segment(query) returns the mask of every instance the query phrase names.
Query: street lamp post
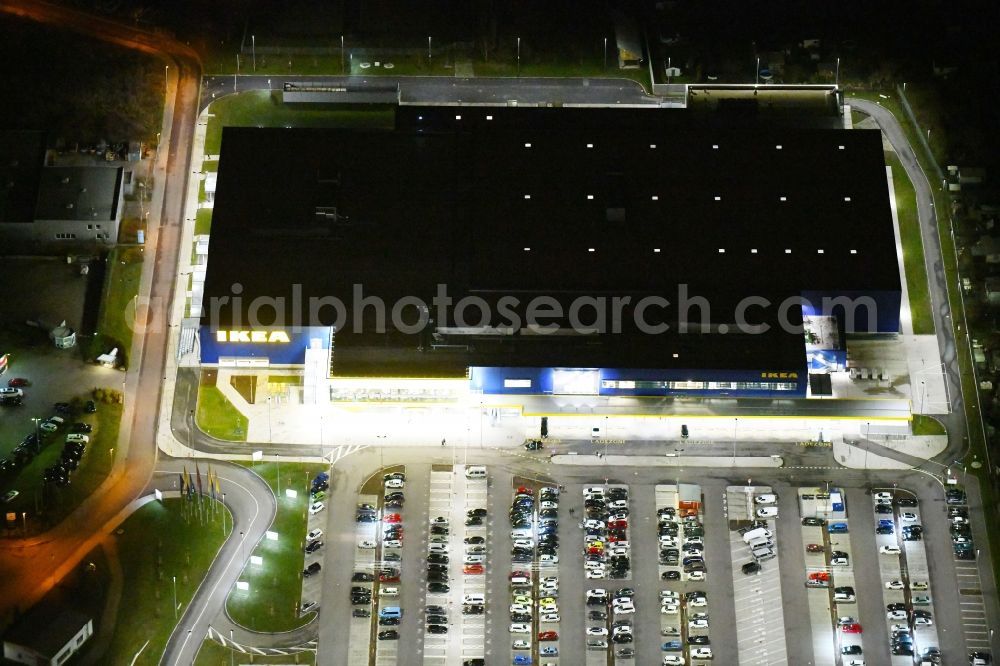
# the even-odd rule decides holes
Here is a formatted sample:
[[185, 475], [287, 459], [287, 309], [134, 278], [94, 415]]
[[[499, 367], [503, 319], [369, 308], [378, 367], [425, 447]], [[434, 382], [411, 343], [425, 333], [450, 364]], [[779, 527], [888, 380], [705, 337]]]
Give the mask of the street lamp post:
[[34, 422], [35, 426], [35, 443], [36, 455], [40, 450], [40, 432], [39, 423], [41, 419], [38, 417], [32, 417], [32, 421]]
[[432, 58], [432, 37], [428, 35], [428, 61], [430, 62]]
[[165, 96], [169, 95], [168, 94], [169, 88], [169, 65], [165, 65]]
[[737, 450], [737, 438], [738, 422], [738, 418], [734, 418], [734, 425], [733, 448], [733, 463], [735, 467], [736, 452]]
[[176, 576], [172, 576], [173, 584], [173, 604], [174, 608], [175, 620], [177, 619], [178, 613], [177, 595], [176, 588]]
[[223, 519], [222, 524], [222, 534], [225, 538], [226, 530], [226, 523], [227, 525], [226, 516], [226, 511], [225, 502], [226, 494], [224, 491], [222, 494], [223, 511], [222, 514]]
[[517, 75], [519, 78], [520, 64], [520, 44], [521, 40], [520, 37], [517, 37]]
[[760, 58], [758, 55], [756, 59], [755, 76], [755, 85], [759, 85]]
[[239, 73], [240, 65], [240, 58], [239, 53], [236, 54], [237, 64], [237, 69], [234, 75], [234, 94], [237, 89], [237, 77]]
[[839, 56], [836, 60], [835, 81], [835, 86], [839, 88], [839, 78], [840, 62], [840, 58]]
[[341, 64], [342, 76], [345, 71], [345, 66], [344, 53], [345, 49], [344, 36], [343, 33], [340, 37], [341, 51]]
[[603, 69], [606, 70], [607, 68], [607, 37], [604, 37], [603, 63]]
[[252, 35], [252, 57], [253, 69], [254, 73], [256, 71], [255, 52], [255, 35]]

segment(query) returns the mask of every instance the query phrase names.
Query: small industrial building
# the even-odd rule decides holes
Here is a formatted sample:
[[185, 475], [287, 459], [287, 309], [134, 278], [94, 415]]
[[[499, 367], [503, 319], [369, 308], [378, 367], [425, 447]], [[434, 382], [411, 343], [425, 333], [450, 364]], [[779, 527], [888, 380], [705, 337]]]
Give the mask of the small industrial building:
[[55, 604], [43, 602], [18, 620], [7, 633], [4, 638], [4, 659], [31, 666], [60, 666], [71, 659], [94, 633], [92, 618], [76, 610]]
[[497, 394], [801, 398], [829, 391], [829, 383], [810, 378], [844, 369], [848, 336], [898, 334], [901, 289], [880, 132], [721, 126], [655, 110], [399, 107], [395, 130], [225, 128], [206, 273], [192, 300], [202, 304], [201, 318], [188, 321], [189, 337], [204, 367], [294, 366], [334, 401], [373, 393], [413, 398], [456, 390]]
[[25, 131], [7, 131], [0, 134], [0, 239], [15, 247], [50, 249], [54, 247], [87, 244], [109, 245], [116, 242], [124, 206], [125, 168], [120, 166], [46, 166], [45, 133]]

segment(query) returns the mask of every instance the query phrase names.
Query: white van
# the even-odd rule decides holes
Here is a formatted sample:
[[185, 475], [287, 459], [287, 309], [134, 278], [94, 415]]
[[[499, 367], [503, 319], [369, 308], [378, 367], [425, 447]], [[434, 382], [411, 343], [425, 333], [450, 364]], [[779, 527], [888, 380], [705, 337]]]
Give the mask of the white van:
[[66, 435], [65, 440], [68, 443], [80, 443], [89, 444], [89, 438], [87, 435], [79, 434], [74, 433]]
[[773, 541], [770, 539], [761, 537], [748, 542], [748, 545], [752, 551], [764, 546], [769, 548], [773, 546]]
[[463, 605], [481, 605], [485, 603], [485, 595], [480, 593], [481, 594], [468, 594], [463, 596]]
[[756, 516], [759, 518], [776, 518], [778, 515], [778, 506], [764, 506], [756, 509]]
[[762, 527], [745, 532], [742, 537], [745, 543], [749, 543], [757, 539], [762, 538], [770, 539], [774, 535], [767, 529]]
[[388, 587], [382, 586], [379, 590], [379, 595], [389, 597], [395, 597], [399, 596], [399, 587]]
[[758, 561], [770, 559], [775, 557], [774, 551], [770, 547], [764, 546], [760, 546], [762, 547], [755, 548], [752, 552], [753, 557]]
[[465, 474], [468, 479], [485, 479], [487, 476], [487, 471], [485, 466], [471, 466], [466, 468]]

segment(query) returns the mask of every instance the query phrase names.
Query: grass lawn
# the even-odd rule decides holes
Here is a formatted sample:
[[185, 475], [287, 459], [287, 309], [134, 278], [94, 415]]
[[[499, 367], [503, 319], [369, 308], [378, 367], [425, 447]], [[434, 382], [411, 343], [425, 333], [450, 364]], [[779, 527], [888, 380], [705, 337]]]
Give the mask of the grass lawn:
[[[194, 662], [195, 666], [228, 666], [232, 663], [240, 664], [247, 663], [250, 657], [237, 651], [233, 654], [230, 650], [207, 638], [203, 643]], [[253, 655], [252, 664], [272, 664], [283, 665], [294, 664], [311, 665], [316, 663], [316, 654], [312, 652], [293, 653], [288, 656], [267, 656]]]
[[[252, 553], [263, 558], [263, 566], [248, 565], [239, 579], [249, 583], [250, 593], [232, 590], [227, 601], [227, 611], [233, 620], [254, 631], [270, 632], [287, 631], [305, 624], [312, 616], [298, 617], [298, 606], [300, 601], [308, 502], [310, 481], [326, 466], [295, 463], [260, 462], [255, 465], [247, 464], [269, 484], [278, 499], [277, 514], [270, 529], [278, 533], [279, 541], [263, 540]], [[289, 487], [298, 490], [297, 498], [287, 498], [284, 493]], [[280, 493], [278, 474], [280, 466]]]
[[246, 441], [248, 422], [248, 418], [236, 409], [216, 386], [216, 372], [203, 370], [199, 387], [196, 416], [198, 428], [215, 438], [231, 441]]
[[251, 91], [233, 95], [229, 95], [212, 103], [208, 110], [211, 114], [206, 131], [205, 154], [221, 154], [222, 126], [299, 127], [358, 127], [391, 129], [394, 124], [394, 109], [388, 106], [372, 106], [360, 109], [357, 105], [344, 105], [340, 107], [319, 109], [289, 107], [281, 104], [279, 92]]
[[65, 427], [45, 439], [42, 450], [28, 465], [21, 469], [17, 478], [9, 485], [21, 493], [12, 503], [3, 506], [5, 511], [28, 514], [21, 521], [30, 534], [41, 532], [60, 522], [82, 502], [105, 480], [113, 465], [119, 430], [122, 409], [120, 405], [99, 404], [97, 414], [83, 414], [77, 411], [70, 417], [65, 417], [68, 423], [79, 421], [90, 423], [94, 429], [89, 435], [90, 439], [77, 470], [72, 472], [70, 484], [64, 487], [42, 485], [42, 477], [44, 469], [55, 464], [61, 458], [64, 438], [68, 431]]
[[206, 499], [189, 501], [169, 498], [162, 503], [154, 501], [144, 506], [123, 523], [118, 547], [124, 578], [122, 597], [114, 635], [108, 652], [100, 663], [115, 664], [130, 664], [134, 655], [149, 641], [135, 665], [158, 665], [167, 640], [176, 623], [173, 606], [174, 580], [176, 576], [176, 597], [182, 613], [213, 561], [224, 539], [224, 523], [227, 532], [231, 530], [232, 520], [219, 503]]
[[912, 423], [912, 430], [914, 435], [942, 435], [946, 434], [945, 428], [941, 422], [934, 418], [929, 416], [914, 413]]
[[118, 357], [125, 368], [128, 364], [133, 331], [131, 326], [134, 320], [134, 299], [138, 293], [144, 255], [143, 248], [135, 247], [114, 248], [108, 255], [107, 268], [98, 321], [98, 334], [94, 336], [90, 344], [88, 357], [93, 358], [102, 353], [109, 352], [113, 347], [118, 347]]
[[211, 224], [213, 209], [209, 208], [198, 208], [196, 215], [196, 220], [194, 232], [194, 235], [199, 235], [210, 234]]
[[908, 291], [914, 334], [934, 334], [934, 323], [931, 313], [927, 275], [920, 228], [916, 207], [915, 191], [898, 157], [893, 152], [885, 152], [886, 164], [891, 167], [902, 243], [904, 267]]

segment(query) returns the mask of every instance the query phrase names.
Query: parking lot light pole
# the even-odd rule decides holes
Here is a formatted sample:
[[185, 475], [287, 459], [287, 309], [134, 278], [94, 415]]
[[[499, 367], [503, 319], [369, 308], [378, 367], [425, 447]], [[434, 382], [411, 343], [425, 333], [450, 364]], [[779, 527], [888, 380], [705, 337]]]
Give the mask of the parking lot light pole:
[[222, 515], [223, 519], [222, 524], [222, 534], [225, 538], [226, 530], [226, 522], [227, 524], [225, 513], [225, 499], [226, 495], [223, 491], [222, 495], [223, 511]]
[[521, 40], [520, 37], [517, 37], [517, 75], [519, 78], [520, 64], [520, 44]]
[[341, 51], [341, 70], [342, 76], [345, 72], [345, 65], [344, 54], [345, 48], [344, 37], [343, 33], [340, 37]]
[[255, 51], [255, 35], [252, 35], [252, 62], [253, 72], [257, 71], [256, 70]]
[[35, 441], [36, 455], [40, 450], [40, 432], [39, 423], [41, 419], [38, 417], [32, 417], [32, 421], [34, 422], [35, 426], [35, 434], [36, 436]]
[[176, 576], [172, 576], [173, 584], [173, 602], [174, 608], [175, 620], [177, 620], [178, 613], [178, 609], [176, 587]]

